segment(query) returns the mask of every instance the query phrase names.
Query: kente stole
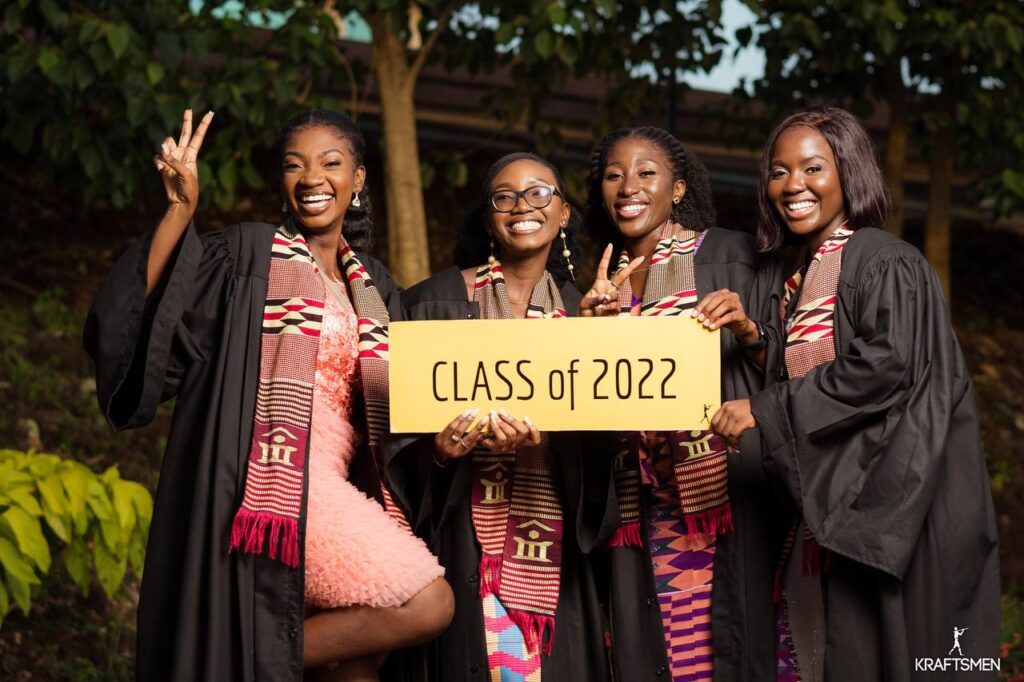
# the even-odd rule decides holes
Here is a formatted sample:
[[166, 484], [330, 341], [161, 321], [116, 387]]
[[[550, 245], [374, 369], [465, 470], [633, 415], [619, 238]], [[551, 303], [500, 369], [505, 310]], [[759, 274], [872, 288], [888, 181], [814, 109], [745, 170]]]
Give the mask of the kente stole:
[[[506, 614], [502, 617], [519, 627], [527, 655], [537, 657], [540, 648], [549, 656], [554, 634], [554, 617], [559, 597], [563, 525], [560, 483], [552, 467], [549, 439], [544, 434], [540, 445], [521, 444], [517, 453], [493, 453], [484, 449], [474, 450], [471, 459], [473, 478], [471, 501], [471, 516], [476, 537], [481, 547], [480, 573], [480, 593], [485, 601], [485, 617], [489, 608], [497, 613], [497, 607], [488, 601], [488, 596], [497, 595]], [[479, 266], [475, 279], [474, 300], [479, 303], [482, 319], [514, 319], [500, 262]], [[533, 289], [527, 311], [527, 319], [559, 318], [567, 316], [558, 289], [549, 273], [545, 273]], [[489, 646], [489, 662], [492, 669], [509, 664], [510, 650], [492, 651]], [[514, 655], [518, 668], [527, 662]], [[487, 627], [489, 633], [497, 626], [489, 621]]]
[[[835, 231], [816, 251], [806, 269], [799, 270], [786, 280], [780, 314], [785, 323], [785, 365], [790, 379], [803, 377], [817, 366], [834, 361], [836, 355], [835, 340], [835, 313], [843, 250], [854, 231], [844, 225]], [[801, 637], [800, 641], [811, 642], [810, 650], [797, 647], [794, 627], [805, 630], [812, 626], [801, 625], [796, 613], [791, 613], [785, 592], [806, 602], [812, 591], [821, 591], [815, 577], [828, 568], [828, 553], [819, 546], [808, 526], [798, 518], [787, 534], [775, 576], [774, 597], [778, 605], [777, 620], [777, 682], [794, 682], [800, 679], [800, 660], [810, 667], [808, 659], [820, 655], [812, 638]], [[803, 577], [808, 580], [784, 578], [786, 567], [796, 549], [798, 529], [803, 525], [801, 551]]]
[[[711, 604], [716, 535], [732, 530], [731, 506], [728, 499], [726, 444], [709, 430], [669, 432], [621, 433], [614, 465], [614, 480], [622, 523], [608, 545], [641, 547], [640, 500], [643, 485], [647, 483], [647, 520], [650, 556], [662, 619], [666, 653], [674, 681], [712, 679]], [[680, 315], [694, 308], [697, 302], [694, 256], [707, 232], [698, 233], [669, 222], [651, 257], [647, 282], [640, 306], [640, 315]], [[619, 288], [619, 300], [623, 315], [629, 315], [635, 302], [628, 277]], [[619, 260], [619, 270], [629, 264], [629, 256], [624, 251]]]
[[[232, 524], [229, 552], [236, 549], [251, 553], [262, 553], [268, 528], [270, 533], [268, 555], [293, 568], [298, 566], [300, 553], [298, 528], [303, 502], [304, 466], [308, 450], [317, 354], [327, 291], [305, 239], [293, 225], [285, 224], [274, 233], [261, 336], [260, 365], [255, 414], [243, 499]], [[388, 311], [369, 275], [343, 238], [339, 252], [358, 322], [359, 341], [358, 348], [370, 452], [376, 458], [380, 436], [388, 432]], [[388, 513], [400, 524], [408, 528], [406, 519], [382, 483], [381, 490]]]

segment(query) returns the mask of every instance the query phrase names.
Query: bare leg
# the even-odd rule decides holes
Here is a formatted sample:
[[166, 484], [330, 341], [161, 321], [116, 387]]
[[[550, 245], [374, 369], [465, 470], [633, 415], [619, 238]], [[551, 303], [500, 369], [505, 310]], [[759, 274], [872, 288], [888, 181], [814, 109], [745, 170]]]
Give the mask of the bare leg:
[[304, 682], [379, 682], [378, 668], [376, 657], [368, 656], [341, 662], [333, 666], [307, 669], [303, 677]]
[[304, 664], [307, 668], [320, 666], [335, 661], [346, 661], [382, 653], [426, 642], [436, 638], [450, 623], [454, 610], [454, 599], [451, 589], [443, 578], [438, 578], [401, 606], [388, 608], [375, 608], [367, 606], [356, 606], [334, 609], [314, 614], [304, 620]]

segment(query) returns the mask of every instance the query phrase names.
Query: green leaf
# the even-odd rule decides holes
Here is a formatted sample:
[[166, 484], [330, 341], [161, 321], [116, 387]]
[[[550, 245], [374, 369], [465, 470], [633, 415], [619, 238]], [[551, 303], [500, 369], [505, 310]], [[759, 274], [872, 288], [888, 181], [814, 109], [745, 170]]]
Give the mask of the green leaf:
[[165, 72], [164, 67], [158, 62], [150, 61], [146, 67], [146, 75], [151, 85], [156, 86], [164, 78]]
[[18, 549], [11, 541], [4, 537], [0, 537], [0, 564], [5, 570], [8, 576], [13, 576], [27, 584], [40, 584], [40, 581], [31, 565], [24, 559]]
[[90, 480], [88, 483], [88, 507], [99, 520], [111, 520], [116, 516], [105, 488], [96, 480]]
[[39, 8], [48, 23], [55, 29], [63, 29], [67, 23], [67, 14], [59, 8], [54, 0], [41, 0]]
[[60, 458], [55, 455], [35, 453], [33, 453], [29, 459], [29, 469], [33, 475], [37, 478], [48, 476], [53, 473], [61, 462]]
[[89, 564], [89, 555], [88, 548], [83, 538], [75, 536], [64, 550], [64, 563], [69, 575], [85, 596], [88, 596], [89, 588], [91, 584], [91, 576]]
[[1012, 192], [1020, 197], [1024, 197], [1024, 172], [1019, 172], [1008, 168], [1003, 171], [1001, 178], [1005, 186]]
[[[68, 463], [72, 465], [62, 467], [58, 473], [68, 499], [71, 518], [77, 533], [85, 534], [89, 520], [86, 512], [88, 497], [88, 483], [91, 472], [83, 466], [77, 463]], [[86, 163], [84, 154], [91, 147], [87, 147], [80, 152], [80, 158]], [[101, 163], [101, 158], [98, 151], [93, 148], [97, 163]], [[88, 164], [86, 170], [88, 174]]]
[[262, 178], [252, 165], [251, 163], [245, 163], [242, 167], [241, 175], [248, 187], [255, 189], [262, 189], [265, 184]]
[[9, 526], [17, 539], [18, 547], [23, 555], [31, 559], [44, 575], [49, 571], [51, 560], [50, 550], [38, 518], [33, 517], [19, 507], [11, 507], [0, 516]]
[[8, 78], [12, 84], [17, 83], [26, 74], [32, 69], [34, 63], [33, 56], [30, 52], [25, 51], [10, 54], [6, 66], [6, 72]]
[[517, 26], [514, 22], [505, 22], [498, 27], [495, 33], [495, 40], [498, 45], [504, 45], [510, 42], [515, 37]]
[[616, 7], [616, 0], [596, 0], [595, 3], [598, 8], [608, 14], [614, 14]]
[[27, 488], [17, 488], [6, 492], [10, 500], [32, 516], [42, 516], [43, 510], [36, 499]]
[[555, 41], [554, 36], [550, 31], [542, 31], [534, 38], [534, 46], [539, 56], [544, 59], [550, 58], [553, 54]]
[[218, 182], [226, 189], [228, 193], [233, 193], [237, 185], [238, 173], [237, 164], [233, 158], [228, 158], [218, 167], [217, 174]]
[[37, 63], [41, 71], [48, 77], [57, 70], [62, 61], [62, 56], [61, 51], [57, 48], [52, 46], [48, 46], [40, 50], [37, 60]]
[[40, 492], [42, 500], [49, 505], [54, 512], [61, 514], [69, 513], [69, 504], [64, 492], [59, 475], [55, 471], [44, 478], [38, 479], [37, 486]]
[[0, 627], [2, 627], [3, 620], [9, 609], [10, 605], [8, 592], [2, 580], [0, 582]]
[[130, 38], [130, 32], [128, 26], [124, 24], [115, 24], [109, 27], [106, 38], [115, 59], [119, 59], [124, 53], [127, 48]]
[[128, 531], [134, 527], [136, 523], [135, 509], [132, 501], [133, 493], [130, 482], [118, 480], [114, 482], [111, 486], [113, 505], [122, 530]]
[[547, 11], [547, 16], [548, 20], [552, 25], [559, 26], [565, 24], [567, 20], [566, 11], [558, 1], [548, 4]]
[[47, 524], [56, 536], [62, 541], [66, 543], [70, 541], [71, 535], [66, 516], [55, 512], [44, 504], [44, 514]]
[[23, 614], [28, 615], [31, 605], [31, 585], [39, 583], [23, 580], [12, 573], [7, 573], [5, 577], [6, 581], [7, 587], [16, 604], [21, 608]]
[[145, 538], [140, 530], [137, 529], [128, 545], [128, 555], [129, 563], [137, 576], [141, 577], [143, 569], [145, 554]]
[[94, 542], [94, 555], [93, 555], [96, 574], [101, 586], [108, 598], [113, 596], [122, 582], [127, 568], [127, 552], [116, 554], [111, 552], [103, 542]]

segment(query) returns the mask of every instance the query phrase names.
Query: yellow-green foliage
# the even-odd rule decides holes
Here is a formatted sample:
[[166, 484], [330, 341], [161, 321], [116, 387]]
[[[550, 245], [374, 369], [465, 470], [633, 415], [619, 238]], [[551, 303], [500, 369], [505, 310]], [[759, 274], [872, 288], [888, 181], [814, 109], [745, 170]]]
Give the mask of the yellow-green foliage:
[[142, 485], [122, 479], [116, 465], [98, 475], [81, 463], [51, 454], [0, 449], [0, 626], [13, 601], [26, 615], [30, 608], [32, 591], [50, 571], [54, 553], [60, 554], [70, 577], [87, 595], [93, 571], [104, 592], [110, 597], [122, 583], [129, 561], [136, 574], [141, 574], [146, 539], [152, 514], [152, 497]]

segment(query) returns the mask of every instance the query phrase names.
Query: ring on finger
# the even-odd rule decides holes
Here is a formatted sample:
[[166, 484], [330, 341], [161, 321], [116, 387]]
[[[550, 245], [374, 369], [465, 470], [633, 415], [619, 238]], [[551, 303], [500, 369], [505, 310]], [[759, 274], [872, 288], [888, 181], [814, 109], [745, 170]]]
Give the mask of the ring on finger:
[[451, 441], [455, 442], [459, 442], [460, 441], [462, 436], [461, 435], [456, 433], [452, 433], [450, 437]]
[[471, 447], [462, 439], [464, 438], [460, 437], [456, 439], [458, 443], [468, 450]]

